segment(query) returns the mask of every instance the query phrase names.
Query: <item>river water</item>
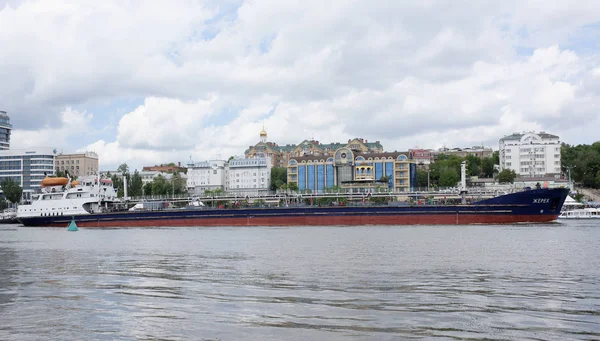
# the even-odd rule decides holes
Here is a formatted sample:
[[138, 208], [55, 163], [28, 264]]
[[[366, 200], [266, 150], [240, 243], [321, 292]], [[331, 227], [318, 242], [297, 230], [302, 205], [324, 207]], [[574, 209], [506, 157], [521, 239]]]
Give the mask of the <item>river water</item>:
[[430, 340], [600, 340], [600, 222], [570, 221], [542, 225], [465, 226], [268, 227], [123, 229], [67, 231], [63, 229], [19, 227], [15, 225], [0, 225], [0, 340]]

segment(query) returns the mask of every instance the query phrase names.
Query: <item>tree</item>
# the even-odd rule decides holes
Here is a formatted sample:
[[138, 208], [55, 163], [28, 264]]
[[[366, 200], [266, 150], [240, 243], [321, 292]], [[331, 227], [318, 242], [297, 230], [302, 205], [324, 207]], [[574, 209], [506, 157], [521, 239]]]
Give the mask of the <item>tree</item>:
[[133, 196], [139, 196], [143, 195], [144, 191], [143, 190], [143, 183], [142, 178], [138, 171], [136, 170], [135, 169], [133, 176], [131, 176], [128, 180], [129, 182], [128, 195]]
[[283, 185], [287, 183], [287, 168], [283, 167], [273, 167], [271, 170], [271, 184], [270, 188], [271, 190], [275, 190], [279, 189]]
[[145, 196], [149, 196], [153, 194], [152, 191], [153, 185], [150, 181], [143, 186], [143, 192]]
[[481, 170], [481, 166], [482, 160], [478, 157], [474, 155], [468, 155], [465, 159], [467, 162], [467, 167], [466, 172], [468, 176], [480, 176]]
[[417, 187], [423, 188], [427, 187], [428, 183], [428, 176], [427, 171], [421, 170], [417, 170], [416, 179], [417, 177]]
[[439, 186], [446, 187], [452, 187], [457, 186], [458, 183], [460, 179], [460, 177], [456, 169], [452, 168], [445, 168], [440, 175], [439, 182]]
[[492, 155], [493, 164], [495, 165], [499, 165], [500, 164], [499, 159], [499, 151], [494, 151]]
[[117, 196], [119, 197], [123, 197], [124, 195], [123, 181], [121, 177], [120, 177], [115, 174], [116, 175], [112, 175], [111, 179], [113, 183], [113, 185], [117, 192]]
[[182, 194], [187, 193], [187, 181], [183, 178], [182, 178], [180, 174], [176, 172], [175, 174], [174, 172], [172, 179], [171, 178], [172, 184], [172, 189], [170, 190], [174, 191], [174, 194], [178, 195]]
[[129, 168], [127, 164], [125, 163], [124, 163], [120, 165], [119, 166], [117, 169], [118, 172], [125, 173], [129, 173]]
[[287, 186], [289, 190], [294, 191], [298, 191], [298, 189], [299, 189], [297, 184], [293, 182], [292, 182], [287, 185]]
[[514, 183], [514, 181], [517, 175], [516, 174], [514, 170], [504, 169], [498, 175], [497, 179], [499, 183]]
[[166, 195], [170, 193], [171, 191], [171, 185], [163, 176], [159, 174], [153, 181], [152, 184], [152, 194], [155, 195]]
[[600, 182], [598, 176], [598, 172], [600, 172], [600, 141], [594, 143], [591, 145], [582, 145], [572, 146], [563, 143], [561, 146], [561, 158], [562, 170], [564, 174], [568, 174], [569, 170], [571, 173], [571, 177], [573, 181], [587, 187], [600, 188]]
[[5, 179], [1, 184], [1, 186], [3, 193], [7, 200], [11, 202], [12, 203], [16, 203], [20, 201], [22, 197], [23, 190], [18, 183], [11, 179]]
[[494, 174], [494, 165], [495, 165], [493, 157], [486, 157], [481, 160], [481, 172], [482, 176], [488, 178], [492, 178]]

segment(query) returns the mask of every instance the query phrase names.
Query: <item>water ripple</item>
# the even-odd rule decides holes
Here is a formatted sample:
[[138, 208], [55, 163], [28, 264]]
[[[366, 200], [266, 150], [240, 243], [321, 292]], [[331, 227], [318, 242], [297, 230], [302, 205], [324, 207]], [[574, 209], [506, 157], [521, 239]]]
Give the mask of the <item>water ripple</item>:
[[588, 225], [575, 223], [568, 225], [445, 227], [355, 227], [253, 228], [97, 230], [82, 230], [75, 234], [49, 229], [0, 228], [0, 339], [21, 340], [41, 339], [136, 340], [269, 340], [344, 339], [367, 340], [428, 339], [451, 340], [519, 340], [600, 339], [600, 242], [600, 230]]

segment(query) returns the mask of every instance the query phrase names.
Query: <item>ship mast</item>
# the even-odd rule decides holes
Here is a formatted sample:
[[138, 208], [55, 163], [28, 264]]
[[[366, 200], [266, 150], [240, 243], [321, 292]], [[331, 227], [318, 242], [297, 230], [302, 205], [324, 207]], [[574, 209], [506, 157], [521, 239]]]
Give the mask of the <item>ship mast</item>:
[[466, 166], [467, 162], [463, 161], [461, 164], [461, 174], [460, 193], [462, 198], [461, 202], [462, 204], [466, 204], [466, 197], [465, 197], [467, 192], [466, 179]]

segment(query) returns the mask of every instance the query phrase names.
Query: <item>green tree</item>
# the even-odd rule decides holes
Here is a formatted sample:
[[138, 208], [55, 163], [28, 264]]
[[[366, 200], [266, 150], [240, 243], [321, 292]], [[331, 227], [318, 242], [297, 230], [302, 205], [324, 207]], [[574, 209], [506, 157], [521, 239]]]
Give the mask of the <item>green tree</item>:
[[514, 181], [517, 175], [516, 174], [514, 170], [504, 169], [498, 175], [497, 179], [499, 183], [514, 183]]
[[271, 170], [271, 183], [270, 188], [271, 190], [275, 190], [279, 189], [283, 185], [287, 183], [287, 168], [283, 167], [273, 167]]
[[460, 178], [459, 174], [457, 170], [453, 168], [447, 168], [443, 170], [442, 171], [439, 178], [439, 186], [446, 187], [452, 187], [456, 186], [460, 179]]
[[292, 191], [298, 191], [299, 189], [297, 184], [293, 182], [292, 182], [288, 184], [287, 185], [288, 189]]
[[488, 178], [492, 178], [494, 174], [494, 165], [495, 165], [493, 157], [486, 157], [481, 160], [481, 175], [484, 177]]
[[499, 151], [494, 151], [492, 155], [493, 164], [495, 165], [499, 165], [500, 164], [499, 159]]
[[174, 173], [171, 181], [173, 182], [171, 185], [175, 195], [179, 195], [187, 193], [187, 181], [180, 175], [182, 174], [175, 172], [177, 173]]
[[127, 164], [126, 163], [122, 163], [117, 169], [118, 172], [125, 173], [129, 173], [129, 168]]
[[124, 191], [123, 182], [122, 178], [118, 176], [115, 174], [116, 175], [112, 175], [111, 179], [113, 183], [114, 188], [117, 190], [117, 196], [119, 197], [123, 197], [124, 195]]
[[152, 182], [147, 182], [143, 187], [143, 192], [145, 196], [149, 196], [153, 194], [152, 191], [153, 186]]
[[481, 170], [481, 166], [482, 160], [478, 157], [474, 155], [468, 155], [465, 159], [467, 162], [467, 167], [466, 172], [468, 176], [480, 176]]
[[3, 193], [7, 200], [11, 202], [12, 203], [16, 203], [21, 201], [23, 191], [19, 184], [11, 179], [5, 179], [0, 185], [2, 189]]
[[159, 174], [153, 181], [152, 184], [152, 194], [155, 195], [166, 195], [170, 193], [171, 191], [171, 185], [163, 176]]
[[426, 188], [428, 184], [428, 176], [427, 171], [423, 170], [417, 170], [417, 176], [416, 174], [417, 180], [417, 187], [422, 188]]
[[569, 169], [571, 171], [571, 179], [575, 182], [586, 187], [600, 188], [600, 182], [598, 176], [598, 172], [600, 172], [600, 141], [594, 143], [591, 145], [581, 145], [573, 146], [563, 143], [561, 146], [561, 161], [563, 173], [568, 176]]
[[136, 168], [133, 175], [128, 179], [128, 195], [131, 196], [141, 196], [144, 194], [142, 177]]

